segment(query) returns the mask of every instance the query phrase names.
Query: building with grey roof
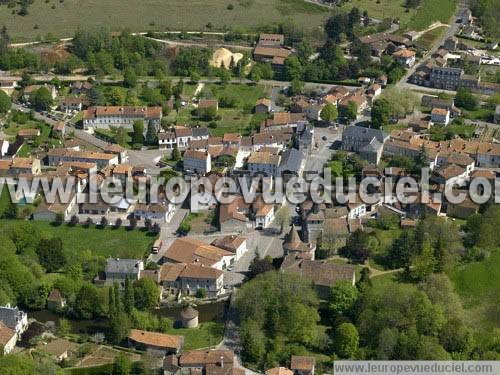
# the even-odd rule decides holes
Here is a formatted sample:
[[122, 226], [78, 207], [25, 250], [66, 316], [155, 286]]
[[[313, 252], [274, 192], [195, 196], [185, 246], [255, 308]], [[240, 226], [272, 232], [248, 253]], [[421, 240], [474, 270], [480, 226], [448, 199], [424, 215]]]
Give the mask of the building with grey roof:
[[209, 132], [208, 128], [204, 127], [195, 127], [193, 128], [192, 129], [192, 140], [201, 140], [208, 139], [209, 137]]
[[282, 153], [280, 163], [278, 169], [278, 175], [284, 176], [284, 174], [289, 175], [294, 175], [298, 177], [304, 157], [303, 153], [295, 148], [291, 148], [286, 150]]
[[308, 152], [311, 150], [313, 142], [314, 131], [312, 127], [309, 123], [305, 122], [298, 122], [295, 132], [295, 140], [294, 138], [295, 147], [302, 151]]
[[28, 321], [27, 314], [19, 309], [18, 307], [12, 307], [8, 304], [5, 306], [0, 306], [0, 321], [6, 326], [11, 329], [15, 331], [19, 337], [28, 327]]
[[132, 281], [140, 279], [140, 272], [144, 270], [144, 264], [142, 260], [134, 259], [109, 258], [106, 260], [105, 275], [105, 283], [109, 285], [118, 282], [124, 288], [126, 278], [128, 278]]
[[379, 129], [367, 128], [359, 126], [348, 126], [344, 131], [342, 135], [342, 150], [359, 153], [361, 157], [371, 163], [378, 164], [383, 150], [383, 146], [389, 137], [389, 135]]

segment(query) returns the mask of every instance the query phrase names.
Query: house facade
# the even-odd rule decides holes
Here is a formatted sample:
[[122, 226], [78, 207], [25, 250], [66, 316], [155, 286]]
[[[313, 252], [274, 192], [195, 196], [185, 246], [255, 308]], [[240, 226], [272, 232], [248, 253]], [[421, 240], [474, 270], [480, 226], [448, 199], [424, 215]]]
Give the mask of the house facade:
[[125, 281], [127, 278], [131, 281], [139, 280], [141, 271], [144, 270], [144, 261], [137, 259], [129, 259], [111, 258], [106, 259], [105, 274], [105, 285], [113, 285], [116, 281], [121, 287], [125, 287]]
[[186, 173], [186, 171], [192, 171], [200, 175], [204, 175], [211, 171], [211, 156], [209, 152], [198, 151], [192, 150], [186, 150], [183, 156], [183, 169]]

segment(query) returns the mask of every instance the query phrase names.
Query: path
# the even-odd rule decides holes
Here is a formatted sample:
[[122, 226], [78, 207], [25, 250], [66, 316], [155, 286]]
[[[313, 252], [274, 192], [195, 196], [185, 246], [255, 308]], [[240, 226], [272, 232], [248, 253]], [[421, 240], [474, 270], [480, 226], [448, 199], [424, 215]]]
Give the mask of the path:
[[[395, 273], [403, 271], [403, 268], [394, 269], [390, 270], [380, 270], [371, 266], [368, 261], [361, 265], [367, 268], [368, 268], [370, 272], [370, 278], [371, 278], [388, 274]], [[339, 260], [348, 264], [349, 261], [348, 258], [342, 257], [338, 255], [335, 255], [330, 257], [326, 260]]]
[[199, 82], [193, 94], [193, 95], [192, 99], [193, 103], [199, 93], [202, 91], [205, 85], [205, 83], [201, 82]]
[[417, 33], [414, 39], [415, 40], [419, 38], [424, 34], [430, 31], [439, 27], [449, 27], [450, 25], [442, 23], [438, 21], [439, 22], [435, 22], [425, 29], [421, 31], [417, 32]]
[[182, 41], [174, 40], [168, 40], [162, 39], [146, 36], [143, 37], [160, 43], [174, 46], [187, 47], [195, 46], [205, 48], [215, 45], [226, 48], [230, 48], [244, 50], [253, 50], [253, 47], [246, 45], [228, 44], [228, 43], [213, 41], [206, 42], [187, 40]]

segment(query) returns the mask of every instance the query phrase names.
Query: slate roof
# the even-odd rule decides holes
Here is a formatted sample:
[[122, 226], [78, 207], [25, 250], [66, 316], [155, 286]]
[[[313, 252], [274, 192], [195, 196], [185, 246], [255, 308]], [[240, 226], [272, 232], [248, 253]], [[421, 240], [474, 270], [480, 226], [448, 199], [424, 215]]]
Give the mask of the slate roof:
[[303, 154], [298, 149], [292, 148], [284, 151], [281, 157], [279, 168], [280, 172], [287, 171], [291, 171], [298, 172], [302, 163], [303, 158]]
[[108, 258], [106, 261], [105, 273], [126, 273], [130, 274], [139, 273], [139, 265], [142, 261], [138, 259], [126, 259], [112, 258]]
[[209, 135], [209, 133], [208, 128], [204, 127], [195, 127], [197, 128], [192, 128], [192, 136], [195, 137], [208, 137]]
[[374, 137], [369, 143], [360, 148], [360, 152], [378, 152], [379, 149], [383, 147], [382, 143], [378, 141], [376, 137]]
[[8, 328], [14, 329], [16, 326], [19, 320], [23, 319], [22, 318], [25, 314], [24, 312], [18, 309], [18, 307], [10, 308], [12, 307], [2, 306], [4, 307], [0, 307], [0, 321], [4, 323]]
[[372, 128], [368, 128], [359, 126], [347, 126], [343, 133], [343, 137], [347, 137], [367, 139], [368, 138], [372, 139], [374, 136], [379, 142], [383, 143], [388, 136], [386, 133], [381, 130]]

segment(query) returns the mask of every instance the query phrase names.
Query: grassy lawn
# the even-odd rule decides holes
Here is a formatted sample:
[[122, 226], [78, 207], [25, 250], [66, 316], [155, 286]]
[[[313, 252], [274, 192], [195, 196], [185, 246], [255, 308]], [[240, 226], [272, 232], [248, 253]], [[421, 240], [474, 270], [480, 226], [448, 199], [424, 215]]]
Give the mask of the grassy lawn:
[[434, 22], [439, 21], [443, 23], [448, 23], [454, 12], [456, 7], [456, 0], [423, 0], [421, 5], [418, 9], [416, 13], [411, 19], [407, 25], [408, 30], [423, 30]]
[[420, 47], [427, 50], [431, 49], [431, 48], [437, 39], [438, 39], [446, 32], [447, 28], [446, 26], [441, 26], [429, 31], [425, 33], [417, 40], [416, 44]]
[[[289, 17], [295, 26], [311, 30], [321, 25], [330, 13], [329, 9], [299, 0], [251, 0], [241, 1], [219, 0], [209, 0], [202, 3], [189, 1], [173, 0], [166, 2], [162, 0], [150, 0], [146, 2], [139, 0], [128, 0], [125, 7], [120, 0], [67, 0], [63, 2], [53, 2], [35, 1], [29, 8], [29, 14], [23, 17], [11, 13], [12, 9], [5, 6], [0, 6], [0, 24], [7, 27], [12, 37], [21, 41], [43, 36], [50, 32], [57, 37], [71, 37], [78, 28], [85, 30], [104, 27], [114, 30], [121, 30], [126, 27], [134, 31], [144, 31], [153, 30], [158, 31], [177, 30], [208, 31], [207, 24], [211, 24], [211, 29], [235, 28], [254, 29], [280, 23]], [[231, 10], [227, 9], [229, 4], [235, 7]], [[50, 9], [54, 5], [56, 9]]]
[[389, 286], [400, 282], [398, 273], [389, 273], [377, 276], [371, 278], [372, 284], [375, 289], [379, 289], [383, 290], [388, 288]]
[[377, 269], [384, 270], [383, 260], [387, 253], [394, 240], [400, 236], [401, 232], [401, 228], [395, 228], [387, 230], [376, 229], [371, 233], [376, 239], [378, 241], [378, 245], [372, 255], [369, 261], [371, 266]]
[[[90, 250], [94, 254], [105, 257], [136, 258], [142, 258], [149, 249], [155, 238], [138, 229], [129, 231], [125, 228], [113, 229], [111, 228], [101, 229], [93, 227], [87, 228], [80, 225], [75, 227], [71, 227], [65, 224], [59, 226], [55, 226], [51, 223], [38, 221], [33, 221], [28, 224], [40, 232], [45, 237], [59, 237], [62, 239], [64, 248], [68, 255], [77, 255], [86, 250]], [[0, 220], [0, 233], [3, 232], [10, 234], [16, 226], [25, 225], [24, 221]]]
[[224, 86], [215, 84], [211, 84], [206, 86], [205, 90], [209, 89], [219, 99], [226, 97], [232, 99], [234, 98], [237, 102], [238, 108], [253, 107], [258, 99], [265, 96], [267, 91], [267, 87], [262, 85], [232, 84], [228, 84]]
[[456, 267], [451, 273], [450, 276], [455, 285], [455, 289], [462, 299], [470, 322], [472, 326], [485, 333], [500, 327], [500, 265], [500, 251], [497, 249], [489, 258], [479, 262], [475, 262]]
[[7, 135], [13, 143], [20, 129], [40, 129], [40, 136], [31, 142], [25, 142], [18, 152], [18, 156], [25, 157], [29, 156], [38, 150], [37, 146], [45, 144], [49, 147], [61, 147], [61, 142], [59, 139], [51, 137], [51, 127], [46, 123], [29, 118], [27, 115], [23, 115], [11, 114], [3, 128], [6, 135]]
[[[218, 114], [221, 120], [217, 120], [217, 127], [209, 129], [212, 136], [222, 136], [226, 133], [231, 132], [240, 133], [247, 135], [250, 131], [250, 127], [258, 126], [267, 116], [261, 114], [257, 115], [251, 113], [256, 101], [260, 98], [265, 97], [268, 93], [268, 87], [262, 85], [232, 84], [228, 84], [224, 86], [217, 84], [208, 84], [202, 89], [206, 96], [216, 98], [220, 100], [223, 98], [235, 101], [235, 108], [219, 108]], [[182, 109], [178, 113], [175, 111], [171, 111], [168, 116], [168, 120], [180, 125], [189, 125], [199, 121], [192, 116], [193, 106], [191, 105]], [[196, 85], [186, 85], [185, 83], [183, 93], [191, 97], [196, 89]], [[200, 121], [201, 124], [206, 126], [208, 123]]]
[[483, 108], [481, 107], [473, 111], [471, 111], [463, 110], [463, 116], [466, 118], [473, 120], [480, 120], [487, 121], [492, 118], [493, 114], [493, 111], [487, 108]]
[[166, 333], [171, 334], [184, 336], [184, 344], [183, 349], [184, 351], [212, 347], [218, 345], [222, 341], [223, 335], [223, 324], [212, 322], [207, 322], [205, 323], [200, 323], [199, 328], [172, 328]]
[[370, 17], [373, 17], [378, 19], [389, 18], [399, 18], [402, 24], [408, 22], [412, 16], [416, 14], [416, 10], [412, 10], [406, 14], [403, 0], [380, 0], [380, 3], [374, 0], [352, 0], [343, 4], [342, 8], [349, 10], [353, 7], [357, 7], [362, 11], [367, 10]]
[[214, 216], [214, 210], [210, 210], [201, 212], [195, 217], [193, 217], [190, 223], [191, 225], [191, 233], [201, 234], [206, 233], [212, 231], [216, 229], [210, 224], [213, 220]]

